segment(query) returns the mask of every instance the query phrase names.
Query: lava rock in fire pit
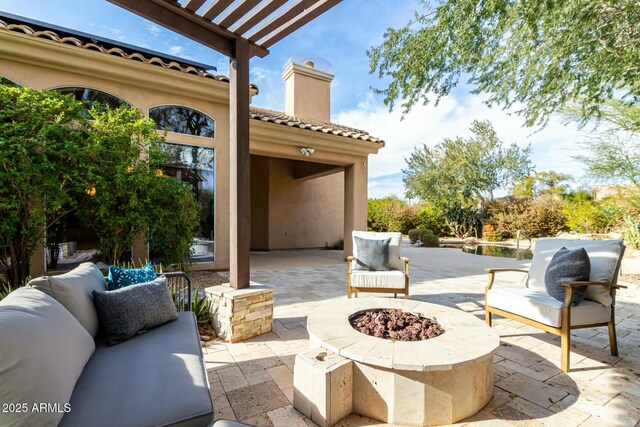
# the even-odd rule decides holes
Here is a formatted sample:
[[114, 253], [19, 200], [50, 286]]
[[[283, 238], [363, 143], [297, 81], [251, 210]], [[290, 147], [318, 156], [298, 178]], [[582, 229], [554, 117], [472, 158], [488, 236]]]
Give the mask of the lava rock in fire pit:
[[406, 341], [417, 341], [437, 337], [445, 332], [444, 328], [434, 319], [433, 320], [422, 316], [396, 309], [371, 309], [358, 312], [350, 316], [349, 321], [353, 328], [365, 334], [386, 339]]

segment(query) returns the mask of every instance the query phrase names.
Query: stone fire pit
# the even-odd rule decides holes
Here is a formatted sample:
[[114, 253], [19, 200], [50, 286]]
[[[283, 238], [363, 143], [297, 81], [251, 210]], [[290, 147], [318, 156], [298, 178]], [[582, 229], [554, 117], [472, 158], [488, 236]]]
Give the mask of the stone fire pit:
[[[388, 423], [417, 426], [451, 424], [477, 413], [493, 397], [493, 356], [499, 346], [499, 336], [482, 321], [474, 316], [458, 310], [439, 305], [409, 300], [373, 298], [361, 298], [332, 301], [310, 313], [307, 320], [307, 327], [312, 345], [352, 361], [350, 397], [341, 389], [342, 400], [351, 399], [352, 412]], [[398, 309], [436, 319], [446, 332], [436, 337], [417, 341], [398, 341], [380, 338], [364, 334], [354, 329], [349, 322], [349, 317], [357, 312], [376, 308]]]

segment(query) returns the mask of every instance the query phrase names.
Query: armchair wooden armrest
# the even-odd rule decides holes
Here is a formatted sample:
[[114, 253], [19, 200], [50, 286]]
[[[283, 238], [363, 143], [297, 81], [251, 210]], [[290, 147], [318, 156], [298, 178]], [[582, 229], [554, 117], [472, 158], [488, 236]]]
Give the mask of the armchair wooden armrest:
[[528, 269], [514, 268], [486, 268], [484, 272], [487, 272], [489, 276], [488, 282], [485, 288], [485, 295], [492, 288], [495, 278], [495, 273], [502, 272], [515, 272], [528, 273], [529, 271]]
[[589, 286], [595, 285], [608, 287], [618, 289], [622, 288], [626, 289], [628, 287], [623, 285], [612, 284], [608, 282], [604, 282], [582, 281], [577, 281], [575, 282], [571, 282], [562, 284], [563, 287], [576, 288], [576, 287]]
[[400, 260], [403, 261], [404, 265], [404, 273], [407, 277], [409, 273], [409, 258], [405, 257], [400, 257]]
[[353, 261], [357, 258], [354, 256], [348, 256], [347, 258], [348, 270], [348, 274], [351, 274], [352, 272], [352, 265]]
[[528, 273], [529, 271], [528, 269], [512, 268], [486, 268], [485, 271], [486, 272], [490, 274], [500, 272], [517, 272]]

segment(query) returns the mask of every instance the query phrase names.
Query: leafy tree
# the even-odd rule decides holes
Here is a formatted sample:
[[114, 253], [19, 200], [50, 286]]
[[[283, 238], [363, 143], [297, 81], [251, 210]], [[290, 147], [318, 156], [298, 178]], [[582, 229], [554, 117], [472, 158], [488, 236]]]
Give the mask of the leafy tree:
[[608, 2], [582, 1], [440, 0], [436, 2], [420, 0], [424, 8], [416, 13], [414, 19], [403, 28], [386, 30], [382, 44], [370, 50], [371, 71], [390, 78], [388, 88], [377, 91], [384, 95], [386, 104], [391, 108], [400, 101], [405, 112], [418, 102], [437, 101], [450, 93], [464, 74], [476, 92], [489, 95], [487, 104], [505, 107], [519, 106], [527, 125], [544, 125], [551, 114], [575, 102], [580, 115], [584, 118], [598, 113], [604, 101], [621, 95], [621, 102], [635, 102], [640, 96], [640, 30], [640, 9], [636, 0], [615, 0]]
[[537, 172], [525, 177], [513, 186], [512, 193], [515, 196], [523, 196], [536, 198], [544, 194], [553, 194], [562, 195], [566, 193], [569, 189], [566, 183], [570, 182], [572, 178], [570, 175], [561, 173], [552, 170], [550, 171]]
[[56, 92], [45, 92], [0, 85], [0, 197], [0, 281], [7, 283], [13, 288], [24, 285], [29, 274], [30, 260], [36, 248], [44, 242], [45, 233], [64, 215], [75, 208], [78, 194], [85, 192], [87, 180], [87, 166], [91, 161], [81, 104], [71, 97], [61, 95]]
[[95, 162], [89, 169], [89, 184], [78, 213], [82, 221], [92, 227], [99, 237], [101, 253], [105, 262], [110, 263], [125, 261], [130, 257], [129, 252], [136, 237], [149, 233], [154, 238], [154, 243], [164, 250], [166, 262], [179, 262], [188, 255], [198, 222], [198, 207], [191, 189], [174, 179], [163, 174], [162, 167], [167, 158], [159, 145], [160, 139], [153, 123], [142, 115], [141, 110], [124, 107], [111, 110], [94, 104], [88, 112], [91, 122], [89, 137]]
[[506, 187], [528, 175], [532, 169], [530, 157], [530, 147], [521, 148], [515, 144], [507, 146], [499, 139], [490, 122], [486, 121], [474, 121], [471, 126], [472, 137], [467, 138], [457, 137], [453, 139], [446, 138], [443, 142], [432, 148], [426, 145], [416, 148], [406, 161], [407, 167], [403, 171], [403, 179], [408, 195], [442, 206], [456, 205], [465, 207], [483, 205], [494, 198], [495, 191]]

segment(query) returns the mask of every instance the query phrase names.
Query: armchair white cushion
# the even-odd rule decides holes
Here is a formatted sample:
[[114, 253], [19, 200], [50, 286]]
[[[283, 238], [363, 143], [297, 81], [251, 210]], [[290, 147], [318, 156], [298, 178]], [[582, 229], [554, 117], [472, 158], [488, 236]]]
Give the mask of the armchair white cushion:
[[[356, 293], [360, 291], [369, 292], [377, 292], [404, 293], [406, 299], [408, 296], [408, 260], [401, 257], [402, 234], [391, 232], [376, 232], [354, 231], [352, 232], [354, 256], [349, 258], [348, 279], [348, 296], [350, 297], [352, 292]], [[355, 237], [366, 239], [390, 239], [389, 250], [389, 270], [383, 271], [354, 270], [357, 261], [358, 253]]]
[[[557, 328], [561, 327], [561, 311], [563, 303], [551, 296], [545, 291], [541, 291], [525, 288], [496, 288], [489, 291], [487, 295], [487, 304], [495, 308], [510, 312], [514, 312], [523, 317]], [[611, 315], [611, 308], [590, 300], [583, 300], [579, 305], [571, 308], [571, 326], [608, 322]]]
[[352, 271], [352, 287], [373, 288], [388, 288], [403, 289], [405, 282], [405, 276], [403, 272], [398, 270], [380, 271], [366, 271], [358, 270], [356, 271]]

